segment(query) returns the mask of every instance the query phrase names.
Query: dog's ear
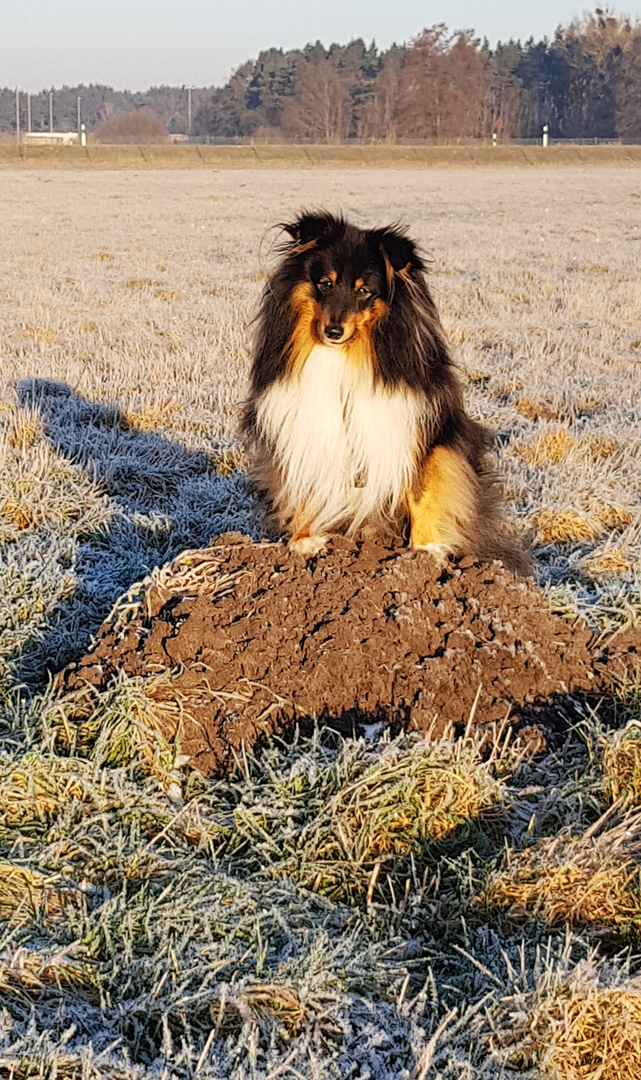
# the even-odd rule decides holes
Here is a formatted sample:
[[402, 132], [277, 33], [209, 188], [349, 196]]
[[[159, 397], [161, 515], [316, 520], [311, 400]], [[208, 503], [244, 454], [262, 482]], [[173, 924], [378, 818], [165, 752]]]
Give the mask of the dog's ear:
[[299, 251], [307, 250], [318, 245], [322, 240], [330, 235], [340, 225], [339, 221], [330, 214], [316, 213], [303, 213], [292, 224], [283, 224], [282, 228], [293, 238], [295, 248]]
[[392, 226], [381, 231], [379, 236], [380, 248], [386, 264], [388, 276], [408, 274], [413, 270], [423, 270], [423, 263], [417, 251], [415, 244], [398, 228]]

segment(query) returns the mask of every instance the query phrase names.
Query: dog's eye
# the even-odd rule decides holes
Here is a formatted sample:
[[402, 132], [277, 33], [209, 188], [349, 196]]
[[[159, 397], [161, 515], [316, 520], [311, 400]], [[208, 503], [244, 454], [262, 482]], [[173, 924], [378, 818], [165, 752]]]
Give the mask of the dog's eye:
[[365, 286], [360, 286], [356, 291], [359, 296], [365, 297], [371, 295], [371, 291]]
[[318, 284], [318, 288], [322, 291], [330, 291], [333, 287], [333, 283], [331, 279], [327, 278], [322, 278]]

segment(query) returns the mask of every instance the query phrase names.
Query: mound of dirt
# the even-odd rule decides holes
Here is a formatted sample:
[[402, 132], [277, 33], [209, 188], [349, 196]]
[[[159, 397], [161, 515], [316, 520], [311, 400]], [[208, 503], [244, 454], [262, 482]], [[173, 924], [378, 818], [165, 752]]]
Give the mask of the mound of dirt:
[[[208, 549], [183, 553], [174, 563], [155, 571], [138, 593], [122, 602], [100, 632], [94, 648], [76, 665], [72, 664], [58, 675], [58, 686], [71, 692], [87, 684], [105, 690], [119, 670], [145, 677], [171, 672], [173, 677], [157, 684], [155, 698], [179, 703], [180, 710], [160, 711], [168, 740], [173, 738], [181, 714], [181, 749], [196, 769], [209, 776], [226, 771], [234, 752], [267, 734], [291, 731], [292, 722], [318, 717], [350, 728], [382, 720], [399, 727], [437, 734], [450, 724], [460, 731], [470, 722], [490, 725], [509, 716], [522, 727], [535, 719], [548, 737], [559, 711], [548, 706], [561, 696], [595, 694], [604, 682], [606, 665], [595, 662], [590, 631], [582, 624], [571, 626], [549, 612], [534, 582], [516, 577], [497, 563], [483, 565], [468, 558], [442, 569], [428, 553], [336, 540], [329, 551], [307, 562], [279, 543], [258, 544], [229, 533]], [[545, 745], [541, 732], [534, 731], [534, 744]], [[636, 641], [625, 646], [634, 653]]]

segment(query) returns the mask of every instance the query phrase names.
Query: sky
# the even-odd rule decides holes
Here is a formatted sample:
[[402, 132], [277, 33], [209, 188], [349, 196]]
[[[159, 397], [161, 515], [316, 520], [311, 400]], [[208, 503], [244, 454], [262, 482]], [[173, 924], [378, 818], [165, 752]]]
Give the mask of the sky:
[[[319, 39], [326, 44], [361, 37], [382, 47], [410, 40], [425, 26], [444, 21], [451, 29], [470, 28], [493, 44], [501, 39], [551, 36], [559, 23], [566, 23], [591, 4], [581, 0], [427, 0], [231, 0], [9, 0], [0, 0], [3, 32], [0, 36], [0, 86], [16, 86], [31, 92], [52, 86], [98, 83], [135, 90], [161, 85], [222, 85], [237, 66], [267, 47], [295, 48]], [[628, 13], [641, 15], [639, 0]]]

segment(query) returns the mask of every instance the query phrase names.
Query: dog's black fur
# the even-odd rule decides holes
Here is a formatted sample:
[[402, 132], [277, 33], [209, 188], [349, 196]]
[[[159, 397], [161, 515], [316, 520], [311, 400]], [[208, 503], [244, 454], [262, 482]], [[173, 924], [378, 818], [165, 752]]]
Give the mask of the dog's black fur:
[[[394, 390], [405, 386], [425, 400], [424, 421], [416, 456], [416, 484], [431, 453], [439, 446], [452, 450], [468, 462], [477, 478], [478, 503], [461, 533], [461, 550], [485, 557], [499, 557], [518, 570], [527, 571], [530, 562], [519, 546], [503, 533], [500, 495], [491, 450], [492, 438], [488, 430], [465, 413], [462, 390], [427, 281], [425, 263], [415, 244], [399, 226], [363, 230], [330, 213], [304, 213], [292, 223], [281, 226], [290, 238], [280, 248], [281, 259], [264, 290], [257, 319], [258, 331], [251, 373], [250, 395], [244, 410], [243, 430], [254, 447], [261, 442], [256, 426], [256, 402], [276, 381], [288, 379], [303, 349], [325, 340], [350, 317], [361, 338], [365, 338], [374, 381]], [[354, 283], [362, 282], [361, 290], [354, 289]]]

